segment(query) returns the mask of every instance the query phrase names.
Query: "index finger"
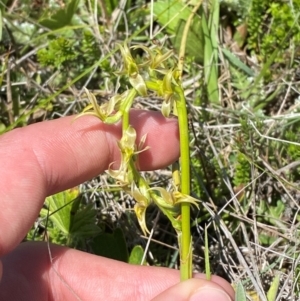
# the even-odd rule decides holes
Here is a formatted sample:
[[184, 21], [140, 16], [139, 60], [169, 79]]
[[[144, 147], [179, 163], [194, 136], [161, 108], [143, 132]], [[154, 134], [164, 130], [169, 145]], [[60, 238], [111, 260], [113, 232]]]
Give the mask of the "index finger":
[[[0, 137], [0, 229], [7, 229], [0, 232], [0, 256], [8, 252], [20, 242], [25, 235], [37, 216], [46, 196], [79, 184], [103, 172], [112, 161], [118, 163], [120, 156], [116, 141], [121, 138], [121, 130], [120, 125], [105, 125], [95, 118], [88, 116], [83, 117], [73, 122], [74, 117], [71, 116], [52, 121], [48, 121], [32, 125], [27, 127], [14, 130]], [[158, 112], [148, 112], [136, 110], [131, 113], [132, 126], [137, 130], [137, 145], [142, 135], [147, 134], [146, 145], [150, 147], [147, 151], [140, 153], [140, 165], [142, 169], [156, 169], [167, 165], [178, 158], [179, 154], [177, 123], [174, 119], [166, 119]]]

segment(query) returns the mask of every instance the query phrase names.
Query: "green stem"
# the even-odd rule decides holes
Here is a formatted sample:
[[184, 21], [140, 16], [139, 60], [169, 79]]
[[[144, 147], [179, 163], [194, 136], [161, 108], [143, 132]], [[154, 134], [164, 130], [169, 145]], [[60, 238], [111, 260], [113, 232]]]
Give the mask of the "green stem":
[[[183, 91], [179, 86], [174, 89], [179, 96], [179, 100], [176, 101], [176, 105], [177, 109], [179, 125], [180, 143], [180, 147], [181, 179], [181, 193], [188, 195], [190, 194], [190, 162], [189, 141], [189, 137], [187, 115], [186, 103], [185, 98]], [[181, 252], [181, 264], [180, 268], [181, 274], [181, 281], [187, 280], [192, 277], [192, 264], [191, 257], [192, 259], [191, 244], [190, 217], [190, 203], [181, 203], [181, 210], [182, 232], [183, 233], [179, 236]]]
[[123, 114], [122, 119], [122, 132], [124, 133], [127, 129], [130, 124], [129, 119], [129, 113], [134, 99], [137, 94], [137, 92], [135, 89], [131, 89], [127, 97], [121, 107], [120, 110]]
[[[180, 97], [176, 102], [176, 106], [179, 124], [180, 144], [180, 163], [181, 167], [180, 188], [181, 193], [186, 195], [190, 195], [190, 164], [189, 141], [189, 137], [187, 115], [186, 103], [184, 94], [183, 89], [179, 86], [174, 86], [175, 93]], [[191, 242], [190, 219], [190, 203], [181, 203], [181, 221], [182, 227], [181, 232], [177, 231], [180, 250], [181, 266], [180, 264], [181, 277], [181, 281], [183, 281], [192, 278], [192, 251]], [[152, 81], [146, 81], [147, 89], [157, 90], [159, 83]]]
[[203, 0], [199, 0], [199, 2], [195, 5], [188, 18], [185, 25], [182, 36], [180, 48], [179, 53], [179, 58], [178, 65], [177, 67], [180, 73], [179, 79], [180, 78], [181, 80], [183, 70], [185, 54], [186, 45], [187, 43], [187, 39], [191, 24], [194, 16], [202, 4]]
[[[186, 104], [185, 97], [182, 88], [177, 86], [175, 90], [178, 94], [180, 99], [176, 103], [179, 123], [180, 141], [181, 167], [181, 192], [186, 195], [190, 195], [190, 168], [189, 145], [188, 126]], [[190, 203], [182, 203], [181, 206], [182, 233], [178, 235], [181, 252], [180, 256], [181, 260], [180, 273], [181, 271], [181, 282], [192, 277], [192, 247], [191, 242], [190, 219]], [[183, 70], [187, 38], [193, 17], [196, 13], [201, 5], [203, 0], [199, 0], [197, 4], [194, 7], [186, 22], [183, 33], [181, 43], [179, 54], [179, 60], [177, 68], [179, 72], [179, 80], [181, 80]]]

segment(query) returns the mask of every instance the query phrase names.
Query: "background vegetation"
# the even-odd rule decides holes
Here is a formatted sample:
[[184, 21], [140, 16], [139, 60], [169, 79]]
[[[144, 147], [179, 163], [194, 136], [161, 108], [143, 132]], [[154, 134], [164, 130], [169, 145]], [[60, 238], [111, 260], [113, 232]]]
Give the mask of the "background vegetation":
[[[204, 271], [204, 228], [208, 227], [210, 260], [213, 273], [223, 276], [235, 285], [239, 283], [246, 289], [249, 300], [298, 300], [300, 292], [299, 276], [300, 168], [300, 68], [300, 27], [299, 22], [300, 0], [236, 0], [212, 1], [205, 0], [194, 18], [188, 37], [183, 83], [189, 106], [192, 161], [192, 195], [200, 201], [200, 211], [193, 210], [194, 268], [198, 271]], [[115, 45], [128, 40], [130, 44], [161, 45], [165, 50], [173, 49], [176, 56], [180, 44], [184, 25], [197, 1], [159, 0], [154, 2], [135, 0], [61, 1], [57, 0], [15, 1], [0, 1], [0, 133], [33, 123], [81, 112], [87, 102], [82, 89], [86, 87], [96, 94], [100, 104], [115, 92], [126, 89], [126, 82], [114, 72], [120, 68], [121, 57]], [[176, 236], [166, 218], [154, 208], [147, 211], [148, 229], [153, 229], [150, 238], [143, 236], [138, 226], [132, 209], [135, 202], [129, 197], [108, 189], [109, 179], [104, 175], [70, 190], [48, 198], [37, 222], [26, 239], [47, 240], [125, 261], [178, 268], [178, 253]], [[136, 107], [154, 110], [159, 109], [159, 99], [153, 97], [141, 98], [135, 103]], [[168, 181], [170, 170], [149, 173], [153, 182]]]

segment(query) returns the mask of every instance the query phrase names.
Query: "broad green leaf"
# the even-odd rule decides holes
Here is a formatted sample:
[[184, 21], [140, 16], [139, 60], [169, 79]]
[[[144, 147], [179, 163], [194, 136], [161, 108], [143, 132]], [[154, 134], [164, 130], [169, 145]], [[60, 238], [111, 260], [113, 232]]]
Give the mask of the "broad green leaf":
[[160, 0], [154, 3], [154, 13], [157, 17], [158, 18], [158, 22], [164, 26], [166, 26], [167, 31], [172, 34], [176, 32], [178, 28], [178, 24], [182, 21], [186, 21], [188, 18], [191, 12], [191, 10], [188, 6], [181, 2], [177, 1], [164, 1]]
[[118, 228], [113, 231], [113, 233], [102, 233], [94, 238], [89, 245], [90, 245], [95, 254], [101, 256], [125, 262], [128, 262], [128, 254], [126, 242], [123, 232], [120, 228]]
[[78, 0], [72, 0], [66, 7], [55, 12], [50, 18], [46, 18], [39, 21], [39, 24], [52, 30], [56, 30], [71, 24], [71, 21], [78, 7], [80, 1]]
[[[73, 246], [86, 238], [90, 238], [100, 233], [101, 229], [96, 224], [96, 211], [93, 207], [93, 204], [85, 205], [86, 206], [80, 205], [79, 192], [78, 188], [67, 190], [54, 195], [47, 198], [45, 204], [48, 208], [43, 208], [40, 215], [44, 217], [48, 216], [52, 223], [55, 230], [59, 230], [68, 240], [68, 245]], [[51, 236], [51, 234], [55, 236], [59, 233], [50, 228], [49, 231], [51, 241], [52, 240], [57, 238]]]
[[[208, 98], [211, 103], [219, 103], [219, 99], [218, 76], [218, 50], [217, 46], [218, 42], [216, 41], [215, 32], [215, 28], [216, 24], [214, 23], [219, 21], [214, 19], [216, 18], [214, 12], [210, 11], [208, 21], [203, 8], [202, 10], [202, 28], [204, 36], [204, 68], [205, 82], [207, 89]], [[220, 6], [216, 5], [212, 7], [212, 10], [216, 7], [218, 11]]]
[[209, 18], [208, 22], [210, 33], [210, 37], [211, 43], [215, 57], [216, 60], [218, 56], [218, 46], [219, 44], [218, 39], [219, 19], [220, 13], [220, 9], [219, 0], [212, 0], [211, 3], [211, 5], [209, 9]]
[[[132, 250], [130, 254], [129, 261], [130, 264], [141, 265], [144, 255], [144, 250], [140, 245], [136, 245]], [[143, 264], [145, 264], [144, 262]]]
[[[154, 3], [154, 13], [158, 21], [162, 26], [166, 27], [167, 32], [172, 36], [172, 42], [175, 49], [179, 51], [181, 43], [182, 37], [183, 32], [185, 24], [188, 18], [191, 13], [191, 8], [183, 3], [178, 1], [158, 1]], [[203, 62], [203, 34], [201, 26], [201, 20], [199, 16], [195, 15], [193, 19], [192, 25], [188, 34], [186, 48], [186, 54], [191, 57], [195, 59], [199, 63]]]
[[235, 300], [242, 301], [247, 301], [246, 294], [245, 290], [241, 282], [238, 282], [237, 287], [236, 285]]
[[66, 235], [70, 235], [71, 218], [73, 201], [78, 197], [79, 193], [78, 187], [73, 189], [67, 190], [48, 197], [45, 202], [48, 209], [42, 209], [41, 213], [45, 216], [49, 213], [49, 218], [55, 225], [57, 227]]
[[[94, 208], [94, 204], [90, 204], [78, 210], [76, 208], [74, 211], [74, 206], [72, 206], [71, 223], [70, 234], [75, 237], [80, 238], [89, 238], [94, 236], [100, 233], [101, 229], [97, 226], [95, 222], [96, 220], [96, 211]], [[74, 202], [73, 205], [75, 205], [78, 203], [79, 206], [79, 202]]]

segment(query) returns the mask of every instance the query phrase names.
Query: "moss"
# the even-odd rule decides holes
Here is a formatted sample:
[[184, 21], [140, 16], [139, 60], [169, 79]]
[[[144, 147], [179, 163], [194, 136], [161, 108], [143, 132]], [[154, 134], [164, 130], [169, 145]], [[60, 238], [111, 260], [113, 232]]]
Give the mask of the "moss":
[[[247, 21], [249, 38], [248, 39], [248, 48], [252, 50], [256, 53], [260, 53], [259, 59], [262, 61], [266, 61], [276, 49], [280, 48], [283, 52], [292, 51], [300, 40], [300, 32], [299, 27], [297, 24], [297, 13], [300, 9], [300, 0], [293, 1], [293, 4], [286, 2], [275, 0], [276, 1], [260, 0], [253, 0], [251, 10]], [[275, 60], [276, 63], [280, 63], [284, 62], [286, 55], [279, 55]]]

